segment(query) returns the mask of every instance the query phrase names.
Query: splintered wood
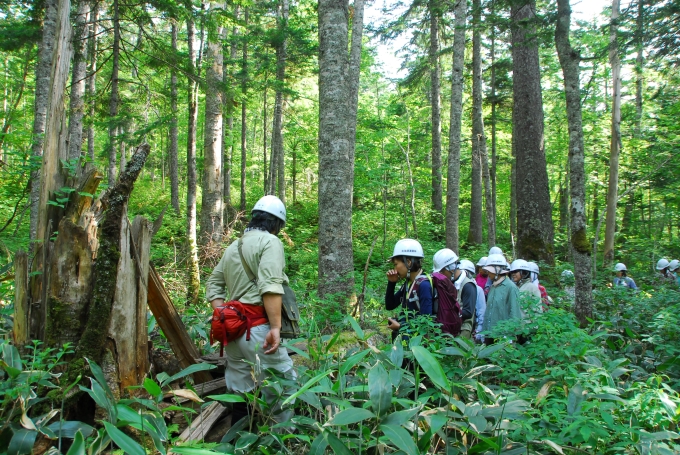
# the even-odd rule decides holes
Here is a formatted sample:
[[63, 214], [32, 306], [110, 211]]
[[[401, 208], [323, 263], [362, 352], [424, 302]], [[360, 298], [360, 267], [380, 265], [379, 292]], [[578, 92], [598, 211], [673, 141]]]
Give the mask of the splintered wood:
[[204, 439], [210, 430], [228, 409], [217, 402], [212, 402], [204, 408], [200, 414], [184, 432], [179, 437], [178, 441], [181, 442], [200, 440]]
[[[189, 335], [179, 315], [153, 266], [150, 265], [148, 279], [148, 293], [147, 298], [149, 307], [156, 318], [157, 323], [167, 338], [173, 352], [176, 356], [182, 369], [197, 363], [196, 360], [200, 355]], [[200, 371], [193, 374], [194, 380], [197, 383], [209, 382], [213, 379], [210, 373], [206, 371]]]

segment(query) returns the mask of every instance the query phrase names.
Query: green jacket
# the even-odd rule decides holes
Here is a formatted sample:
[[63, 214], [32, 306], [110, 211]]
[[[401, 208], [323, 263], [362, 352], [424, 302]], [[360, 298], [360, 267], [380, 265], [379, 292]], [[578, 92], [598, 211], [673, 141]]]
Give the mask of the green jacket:
[[220, 297], [226, 300], [237, 300], [242, 303], [253, 304], [263, 304], [262, 295], [266, 293], [284, 294], [282, 284], [288, 284], [288, 278], [283, 271], [285, 267], [285, 259], [283, 246], [279, 238], [267, 232], [255, 230], [244, 233], [242, 251], [245, 260], [257, 279], [257, 286], [254, 286], [247, 276], [241, 262], [238, 250], [238, 241], [234, 241], [225, 251], [223, 256], [208, 279], [206, 287], [206, 298], [209, 302]]
[[506, 276], [499, 284], [492, 284], [487, 299], [487, 305], [484, 320], [484, 331], [489, 331], [493, 329], [499, 321], [511, 319], [522, 319], [522, 315], [519, 302], [519, 290], [510, 278]]

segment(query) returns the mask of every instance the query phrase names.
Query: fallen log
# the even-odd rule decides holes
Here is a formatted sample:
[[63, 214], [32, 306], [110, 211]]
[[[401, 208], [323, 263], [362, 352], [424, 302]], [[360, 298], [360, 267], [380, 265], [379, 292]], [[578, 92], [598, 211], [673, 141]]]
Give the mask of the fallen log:
[[199, 440], [203, 440], [210, 430], [214, 425], [228, 409], [217, 402], [212, 402], [204, 408], [200, 414], [184, 432], [179, 436], [178, 441], [182, 442]]

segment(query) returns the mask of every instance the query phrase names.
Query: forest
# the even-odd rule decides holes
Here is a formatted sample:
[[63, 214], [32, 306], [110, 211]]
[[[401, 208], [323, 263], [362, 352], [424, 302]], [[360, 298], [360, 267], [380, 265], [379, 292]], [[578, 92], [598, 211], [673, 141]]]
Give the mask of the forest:
[[[152, 0], [0, 0], [0, 349], [0, 455], [329, 453], [346, 454], [680, 454], [680, 280], [659, 274], [660, 262], [680, 259], [680, 11], [678, 0], [545, 1], [529, 0]], [[273, 375], [246, 393], [226, 389], [224, 357], [210, 336], [212, 309], [205, 286], [227, 247], [243, 236], [255, 205], [264, 195], [276, 195], [288, 212], [281, 232], [286, 272], [300, 308], [300, 337], [282, 340], [293, 362], [294, 375]], [[546, 311], [532, 312], [522, 299], [524, 320], [506, 320], [483, 334], [496, 342], [488, 345], [443, 333], [432, 318], [414, 318], [412, 335], [391, 341], [385, 295], [394, 244], [404, 238], [417, 239], [424, 249], [423, 271], [432, 271], [434, 253], [446, 247], [475, 264], [497, 245], [509, 260], [535, 261], [552, 304]], [[638, 290], [614, 284], [622, 263]], [[251, 409], [245, 419], [231, 421], [239, 405]], [[292, 412], [293, 418], [277, 423], [279, 408]], [[251, 366], [253, 379], [261, 368], [259, 357]], [[275, 407], [266, 394], [278, 393]]]

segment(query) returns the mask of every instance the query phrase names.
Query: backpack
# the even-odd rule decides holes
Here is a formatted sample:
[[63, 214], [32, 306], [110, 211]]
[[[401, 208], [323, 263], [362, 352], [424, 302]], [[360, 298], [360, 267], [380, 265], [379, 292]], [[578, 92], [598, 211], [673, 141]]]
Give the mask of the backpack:
[[430, 283], [433, 290], [433, 312], [436, 316], [435, 322], [442, 324], [442, 331], [450, 334], [456, 336], [460, 334], [462, 323], [460, 306], [457, 300], [457, 290], [451, 281], [445, 276], [437, 272], [431, 275], [427, 274], [422, 275], [417, 278], [414, 286], [416, 293], [420, 283], [427, 279]]

